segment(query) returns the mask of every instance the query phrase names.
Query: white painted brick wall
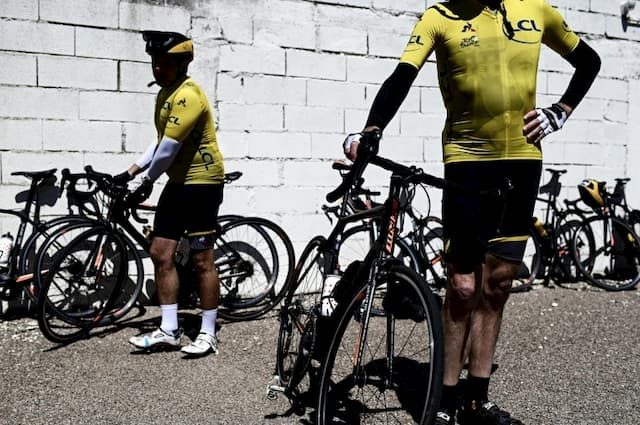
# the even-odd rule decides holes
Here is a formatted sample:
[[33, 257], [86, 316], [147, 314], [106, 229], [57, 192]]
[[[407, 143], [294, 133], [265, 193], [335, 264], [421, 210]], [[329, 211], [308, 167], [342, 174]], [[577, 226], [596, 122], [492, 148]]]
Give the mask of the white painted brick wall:
[[[222, 212], [271, 216], [288, 230], [298, 246], [315, 233], [330, 229], [320, 210], [325, 194], [339, 181], [329, 162], [342, 157], [341, 143], [345, 133], [361, 130], [379, 87], [397, 65], [397, 60], [419, 15], [433, 0], [201, 0], [194, 2], [139, 0], [8, 0], [0, 8], [0, 98], [12, 100], [0, 102], [1, 202], [13, 203], [12, 192], [27, 183], [9, 176], [11, 170], [70, 166], [78, 171], [85, 163], [112, 173], [126, 168], [156, 137], [153, 121], [154, 96], [159, 87], [146, 87], [153, 76], [139, 31], [153, 28], [185, 32], [194, 38], [196, 57], [189, 70], [207, 93], [219, 126], [218, 139], [228, 171], [241, 170], [246, 176], [227, 188]], [[602, 71], [588, 95], [561, 132], [551, 136], [544, 146], [546, 164], [570, 170], [564, 179], [567, 196], [575, 196], [575, 183], [586, 176], [604, 179], [631, 175], [630, 201], [640, 205], [639, 143], [635, 143], [640, 112], [640, 28], [621, 29], [618, 1], [582, 0], [549, 0], [602, 57]], [[433, 58], [423, 67], [399, 113], [387, 127], [381, 153], [407, 163], [417, 164], [437, 174], [442, 174], [440, 138], [445, 116]], [[538, 104], [556, 102], [571, 78], [572, 66], [547, 48], [543, 48], [538, 79]], [[387, 177], [384, 172], [367, 173], [371, 185], [385, 186]], [[439, 212], [439, 193], [433, 192], [434, 210]]]
[[45, 21], [83, 25], [85, 26], [108, 27], [114, 28], [118, 26], [118, 0], [103, 0], [99, 1], [91, 0], [39, 0], [39, 9], [40, 19]]

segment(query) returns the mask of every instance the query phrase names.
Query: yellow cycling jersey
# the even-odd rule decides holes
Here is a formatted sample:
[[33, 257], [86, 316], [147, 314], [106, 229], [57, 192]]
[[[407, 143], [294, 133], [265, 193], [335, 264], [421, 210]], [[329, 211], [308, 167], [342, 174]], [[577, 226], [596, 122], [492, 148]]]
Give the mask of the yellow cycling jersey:
[[189, 76], [178, 82], [171, 87], [162, 88], [157, 95], [155, 113], [155, 121], [158, 137], [158, 144], [164, 136], [179, 141], [182, 145], [174, 161], [167, 171], [170, 182], [180, 182], [186, 184], [211, 184], [222, 183], [224, 179], [224, 168], [222, 155], [218, 147], [212, 110], [202, 89]]
[[510, 159], [542, 159], [541, 147], [528, 143], [523, 135], [523, 115], [536, 107], [536, 81], [541, 44], [545, 44], [564, 57], [578, 46], [579, 38], [568, 26], [559, 13], [544, 0], [503, 0], [507, 17], [515, 32], [510, 40], [502, 13], [483, 6], [476, 0], [454, 0], [437, 4], [427, 9], [415, 27], [400, 61], [420, 68], [435, 49], [439, 83], [447, 113], [443, 137], [444, 163], [467, 161]]

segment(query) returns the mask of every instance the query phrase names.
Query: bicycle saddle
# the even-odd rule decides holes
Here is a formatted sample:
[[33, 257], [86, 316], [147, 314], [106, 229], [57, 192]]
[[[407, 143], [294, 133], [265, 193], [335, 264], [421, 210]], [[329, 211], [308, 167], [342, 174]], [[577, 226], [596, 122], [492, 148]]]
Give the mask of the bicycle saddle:
[[17, 176], [21, 175], [32, 179], [46, 179], [56, 174], [57, 168], [53, 168], [55, 169], [51, 169], [39, 171], [16, 171], [11, 173], [11, 175]]

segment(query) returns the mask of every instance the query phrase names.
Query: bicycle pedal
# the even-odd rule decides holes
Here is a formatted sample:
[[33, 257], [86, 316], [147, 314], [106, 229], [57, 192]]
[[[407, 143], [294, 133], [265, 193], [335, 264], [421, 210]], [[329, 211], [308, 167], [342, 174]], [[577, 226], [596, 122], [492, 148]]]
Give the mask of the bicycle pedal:
[[267, 386], [266, 397], [270, 400], [276, 400], [278, 393], [285, 393], [285, 388], [282, 384], [279, 376], [275, 374], [271, 381]]

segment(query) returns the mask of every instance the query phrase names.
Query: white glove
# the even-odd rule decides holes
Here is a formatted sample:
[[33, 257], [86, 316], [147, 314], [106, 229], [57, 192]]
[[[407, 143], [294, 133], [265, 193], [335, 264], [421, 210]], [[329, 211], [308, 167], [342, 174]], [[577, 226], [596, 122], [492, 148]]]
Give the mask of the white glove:
[[348, 158], [353, 160], [351, 153], [351, 149], [353, 144], [355, 143], [359, 143], [360, 142], [362, 138], [362, 134], [360, 133], [353, 133], [348, 135], [345, 139], [343, 143], [343, 149], [344, 153], [347, 157]]
[[538, 124], [530, 129], [525, 128], [525, 135], [529, 141], [535, 144], [539, 143], [543, 138], [552, 133], [561, 129], [566, 121], [567, 121], [568, 115], [565, 109], [557, 103], [547, 108], [536, 108], [535, 111]]

